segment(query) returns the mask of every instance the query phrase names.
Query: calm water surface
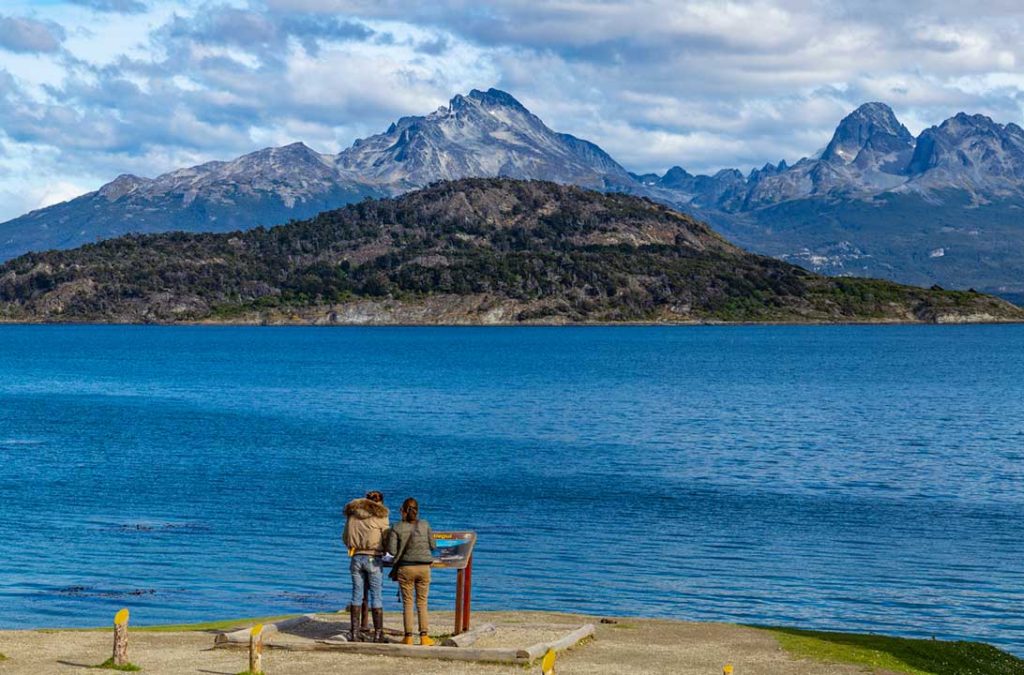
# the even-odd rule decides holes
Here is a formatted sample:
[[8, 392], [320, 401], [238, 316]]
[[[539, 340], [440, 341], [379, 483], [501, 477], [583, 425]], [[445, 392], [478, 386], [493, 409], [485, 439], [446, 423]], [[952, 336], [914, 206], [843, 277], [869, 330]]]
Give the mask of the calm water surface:
[[[346, 557], [339, 541], [343, 503], [369, 488], [383, 489], [391, 506], [414, 494], [436, 529], [469, 528], [479, 531], [474, 600], [478, 608], [522, 608], [782, 624], [990, 641], [1024, 655], [1024, 326], [838, 327], [375, 329], [84, 327], [0, 327], [0, 627], [98, 625], [126, 604], [139, 624], [341, 608], [346, 602]], [[438, 572], [432, 605], [447, 610], [454, 586], [450, 573]]]

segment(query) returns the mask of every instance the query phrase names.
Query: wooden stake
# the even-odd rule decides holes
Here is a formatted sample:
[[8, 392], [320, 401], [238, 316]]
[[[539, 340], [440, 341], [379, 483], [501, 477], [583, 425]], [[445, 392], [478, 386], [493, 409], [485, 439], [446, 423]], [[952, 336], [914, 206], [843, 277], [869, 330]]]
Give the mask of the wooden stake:
[[116, 666], [123, 666], [128, 664], [128, 632], [127, 627], [129, 619], [129, 610], [125, 608], [117, 612], [114, 618], [114, 636], [112, 662]]
[[263, 642], [262, 638], [263, 624], [258, 624], [251, 629], [249, 648], [249, 673], [252, 675], [258, 675], [262, 674], [262, 660]]

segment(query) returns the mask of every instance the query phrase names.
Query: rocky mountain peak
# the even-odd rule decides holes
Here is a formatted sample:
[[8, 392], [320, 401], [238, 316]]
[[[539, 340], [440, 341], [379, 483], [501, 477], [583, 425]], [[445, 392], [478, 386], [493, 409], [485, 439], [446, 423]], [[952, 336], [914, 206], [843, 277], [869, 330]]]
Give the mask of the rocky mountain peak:
[[403, 117], [380, 135], [358, 141], [336, 157], [336, 166], [347, 178], [381, 186], [384, 191], [395, 192], [441, 180], [450, 180], [473, 176], [484, 177], [499, 176], [540, 179], [597, 187], [630, 184], [632, 180], [624, 169], [597, 147], [569, 135], [554, 132], [508, 93], [493, 88], [486, 91], [475, 90], [454, 96], [448, 105], [426, 116]]
[[110, 201], [114, 201], [122, 197], [151, 182], [149, 179], [144, 178], [130, 174], [121, 174], [111, 182], [101, 187], [98, 194]]
[[515, 98], [508, 93], [494, 88], [490, 88], [485, 92], [475, 89], [471, 90], [467, 96], [467, 98], [475, 100], [488, 107], [505, 107], [517, 109], [523, 112], [527, 112], [526, 108]]
[[688, 189], [694, 178], [695, 177], [679, 166], [673, 166], [662, 176], [658, 182], [660, 186], [671, 189]]
[[926, 187], [937, 182], [975, 190], [986, 188], [1000, 190], [1011, 188], [1019, 190], [1021, 181], [1024, 177], [1024, 130], [1014, 124], [1003, 125], [982, 114], [970, 115], [962, 112], [938, 125], [925, 130], [920, 134], [909, 168], [910, 173], [919, 176], [918, 183]]
[[899, 121], [890, 106], [879, 102], [870, 102], [862, 105], [844, 118], [838, 126], [830, 142], [822, 154], [821, 160], [836, 164], [848, 164], [855, 163], [865, 168], [878, 169], [888, 173], [893, 173], [905, 166], [914, 145], [914, 138], [907, 128]]

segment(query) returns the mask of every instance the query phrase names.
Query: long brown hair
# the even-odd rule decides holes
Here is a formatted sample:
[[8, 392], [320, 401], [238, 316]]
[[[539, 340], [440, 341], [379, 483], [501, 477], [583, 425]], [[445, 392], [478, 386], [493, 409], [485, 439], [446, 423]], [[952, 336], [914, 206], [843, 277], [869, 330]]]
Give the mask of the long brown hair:
[[415, 498], [409, 497], [403, 503], [401, 509], [404, 522], [414, 523], [418, 521], [419, 508], [417, 500]]

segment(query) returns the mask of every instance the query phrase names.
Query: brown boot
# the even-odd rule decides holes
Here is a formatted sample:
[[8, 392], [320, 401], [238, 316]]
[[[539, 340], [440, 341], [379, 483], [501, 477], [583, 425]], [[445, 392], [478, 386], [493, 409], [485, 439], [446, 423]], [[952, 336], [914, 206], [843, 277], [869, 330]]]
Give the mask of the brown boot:
[[384, 634], [384, 629], [383, 608], [374, 608], [371, 610], [374, 629], [374, 636], [373, 641], [377, 643], [384, 643], [388, 642]]
[[361, 641], [361, 607], [358, 605], [350, 605], [349, 609], [350, 615], [350, 628], [348, 636], [349, 642], [354, 642]]

